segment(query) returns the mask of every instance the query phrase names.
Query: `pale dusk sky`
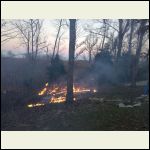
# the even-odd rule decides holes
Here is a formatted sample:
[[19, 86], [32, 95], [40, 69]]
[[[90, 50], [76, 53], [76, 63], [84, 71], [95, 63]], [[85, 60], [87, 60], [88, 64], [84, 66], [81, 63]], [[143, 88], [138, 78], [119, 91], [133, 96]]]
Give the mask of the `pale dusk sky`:
[[[50, 44], [50, 49], [52, 49], [54, 45], [55, 40], [57, 32], [56, 26], [55, 23], [56, 20], [46, 20], [48, 19], [44, 20], [43, 25], [42, 34], [46, 37], [46, 41]], [[8, 53], [6, 52], [11, 51], [15, 54], [21, 54], [26, 53], [26, 48], [25, 46], [21, 44], [21, 40], [16, 38], [15, 38], [1, 44], [3, 45], [1, 47], [2, 53]], [[61, 39], [60, 46], [60, 54], [63, 58], [67, 58], [68, 56], [68, 55], [69, 37], [69, 29], [66, 27], [65, 29], [61, 29], [60, 35], [62, 33], [64, 33]], [[85, 38], [85, 36], [87, 33], [83, 31], [84, 26], [87, 24], [91, 24], [92, 27], [93, 25], [91, 20], [80, 20], [79, 19], [78, 24], [80, 27], [78, 42], [83, 41]], [[13, 21], [12, 19], [11, 21]]]
[[[56, 36], [57, 32], [56, 24], [56, 20], [52, 20], [44, 19], [43, 22], [42, 32], [43, 38], [44, 36], [46, 40], [49, 45], [49, 53], [52, 54], [53, 49]], [[95, 22], [97, 21], [93, 19], [85, 20], [81, 19], [83, 20], [77, 20], [77, 44], [81, 43], [85, 38], [88, 33], [89, 35], [89, 30], [88, 32], [83, 29], [86, 27], [92, 29], [100, 28], [102, 24], [99, 22]], [[7, 54], [9, 50], [10, 51], [15, 54], [17, 55], [17, 57], [21, 56], [26, 53], [26, 47], [23, 45], [22, 44], [21, 40], [17, 38], [15, 38], [3, 43], [2, 42], [1, 48], [2, 54]], [[62, 58], [64, 59], [68, 59], [68, 55], [69, 39], [69, 29], [66, 25], [65, 28], [62, 28], [60, 34], [60, 36], [63, 32], [63, 35], [60, 42], [60, 49], [59, 53]], [[99, 45], [101, 41], [101, 36], [98, 36], [98, 41], [97, 45]], [[45, 52], [41, 51], [39, 51], [39, 54], [45, 54]], [[111, 27], [108, 32], [110, 31], [110, 32], [114, 31], [116, 33]], [[86, 53], [86, 52], [80, 57], [84, 56], [83, 55], [88, 57]], [[77, 53], [81, 50], [77, 48], [76, 53]], [[117, 20], [112, 20], [113, 23], [117, 22]], [[115, 28], [118, 28], [117, 24], [115, 24]], [[69, 20], [67, 20], [67, 21], [69, 25]], [[12, 21], [17, 21], [15, 20], [11, 20]], [[10, 20], [6, 20], [6, 21], [10, 21]], [[107, 40], [106, 41], [107, 43]]]

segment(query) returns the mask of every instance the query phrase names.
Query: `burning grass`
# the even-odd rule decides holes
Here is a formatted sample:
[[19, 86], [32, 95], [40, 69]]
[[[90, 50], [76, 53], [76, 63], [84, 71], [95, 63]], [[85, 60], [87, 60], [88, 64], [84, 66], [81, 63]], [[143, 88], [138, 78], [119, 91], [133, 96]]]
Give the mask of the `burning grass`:
[[[43, 106], [47, 104], [54, 103], [64, 103], [66, 101], [67, 87], [65, 86], [54, 85], [50, 86], [48, 85], [50, 84], [46, 83], [44, 88], [40, 91], [39, 90], [38, 96], [41, 96], [42, 97], [40, 102], [39, 102], [32, 104], [28, 104], [27, 107], [29, 108]], [[74, 95], [74, 99], [72, 100], [76, 101], [81, 95], [89, 92], [94, 93], [98, 91], [96, 89], [92, 89], [85, 87], [75, 84], [73, 88]]]

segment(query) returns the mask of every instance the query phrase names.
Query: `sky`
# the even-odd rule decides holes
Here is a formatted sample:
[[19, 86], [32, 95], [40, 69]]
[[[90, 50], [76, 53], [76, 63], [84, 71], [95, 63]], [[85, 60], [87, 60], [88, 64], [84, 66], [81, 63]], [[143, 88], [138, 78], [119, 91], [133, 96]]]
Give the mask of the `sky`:
[[[50, 48], [52, 49], [54, 45], [55, 40], [57, 31], [56, 26], [56, 20], [44, 20], [43, 25], [42, 33], [46, 38], [46, 40], [49, 44], [50, 42]], [[21, 43], [23, 42], [17, 38], [13, 39], [12, 39], [4, 43], [2, 43], [1, 50], [2, 48], [2, 53], [6, 54], [9, 51], [11, 51], [18, 56], [20, 56], [17, 54], [21, 54], [26, 53], [26, 48]], [[66, 28], [64, 31], [62, 28], [61, 33], [65, 32], [63, 33], [62, 39], [60, 43], [60, 54], [65, 60], [68, 56], [68, 55], [69, 37], [69, 30], [66, 26]], [[83, 40], [84, 40], [85, 36], [85, 32], [84, 34], [83, 29], [84, 24], [90, 23], [90, 21], [84, 20], [80, 20], [79, 22], [78, 20], [78, 25], [80, 25], [80, 30], [78, 34], [79, 34], [78, 41], [79, 42]], [[15, 20], [10, 20], [13, 21], [17, 21]]]
[[[50, 54], [52, 54], [52, 52], [54, 45], [56, 37], [57, 31], [57, 27], [56, 22], [59, 20], [44, 20], [43, 25], [42, 33], [43, 37], [45, 37], [47, 42], [49, 45]], [[21, 40], [17, 38], [9, 40], [5, 43], [2, 43], [1, 46], [1, 50], [2, 54], [6, 54], [10, 51], [19, 57], [20, 57], [24, 56], [21, 54], [26, 54], [26, 47], [23, 45]], [[87, 32], [83, 29], [86, 27], [87, 28], [89, 27], [94, 29], [96, 28], [100, 28], [101, 26], [101, 24], [95, 20], [92, 19], [88, 20], [84, 19], [86, 20], [77, 20], [77, 44], [78, 44], [85, 40], [85, 38], [89, 32]], [[66, 25], [65, 29], [61, 29], [61, 30], [60, 34], [64, 33], [61, 39], [60, 45], [60, 49], [59, 53], [62, 59], [68, 59], [69, 45], [69, 29]], [[79, 57], [79, 59], [87, 58], [88, 57], [87, 52], [86, 52]], [[99, 36], [98, 40], [98, 44], [100, 44], [101, 40], [101, 36]], [[44, 54], [45, 56], [45, 52], [41, 51], [40, 51], [39, 55]], [[76, 50], [76, 52], [77, 54], [80, 50], [80, 48]], [[114, 31], [111, 29], [107, 31], [110, 32]], [[116, 20], [111, 20], [114, 22], [116, 22]], [[7, 28], [9, 29], [10, 27], [8, 26]], [[11, 20], [12, 21], [17, 21], [15, 20]], [[7, 21], [11, 21], [9, 20], [7, 20]], [[102, 30], [101, 28], [100, 30]], [[116, 27], [117, 29], [117, 26]]]
[[[21, 44], [21, 40], [20, 40], [16, 38], [14, 39], [12, 39], [8, 41], [3, 44], [2, 45], [2, 51], [7, 52], [7, 51], [11, 51], [16, 54], [21, 54], [26, 52], [26, 51], [25, 47]], [[50, 20], [44, 20], [43, 27], [43, 32], [44, 36], [47, 36], [47, 41], [51, 41], [49, 42], [53, 43], [55, 36], [55, 30], [56, 30], [54, 26], [51, 22]]]

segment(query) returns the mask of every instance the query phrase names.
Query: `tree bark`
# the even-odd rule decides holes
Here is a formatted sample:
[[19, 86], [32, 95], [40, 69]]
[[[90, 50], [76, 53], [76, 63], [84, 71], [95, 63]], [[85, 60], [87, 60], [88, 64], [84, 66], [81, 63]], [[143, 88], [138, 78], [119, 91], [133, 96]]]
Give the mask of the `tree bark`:
[[105, 40], [106, 36], [106, 30], [107, 32], [106, 26], [105, 19], [103, 19], [103, 22], [105, 26], [104, 34], [102, 42], [102, 46], [101, 49], [105, 48], [104, 47]]
[[131, 56], [132, 43], [133, 34], [134, 28], [134, 20], [132, 19], [130, 23], [131, 23], [130, 26], [131, 28], [129, 40], [129, 46], [128, 51], [129, 49], [129, 53]]
[[141, 51], [142, 49], [142, 45], [144, 34], [143, 33], [139, 35], [138, 38], [138, 44], [136, 52], [135, 60], [133, 60], [133, 69], [132, 82], [132, 86], [135, 87], [136, 85], [136, 80], [138, 71], [138, 67], [140, 56]]
[[117, 59], [117, 63], [121, 55], [122, 46], [123, 40], [125, 34], [128, 30], [129, 22], [129, 20], [126, 20], [126, 24], [124, 28], [123, 25], [124, 22], [123, 19], [119, 19], [119, 29], [118, 42], [118, 46]]
[[[130, 31], [129, 42], [128, 52], [129, 54], [128, 58], [129, 56], [129, 61], [128, 65], [129, 63], [128, 68], [128, 76], [131, 77], [132, 73], [132, 61], [135, 61], [130, 59], [132, 59], [131, 55], [133, 54], [131, 54], [132, 50], [132, 43], [134, 28], [134, 21], [132, 18], [130, 21], [130, 29], [131, 27]], [[134, 66], [134, 65], [133, 64], [133, 66]], [[133, 74], [134, 74], [134, 73], [133, 72]]]
[[146, 24], [148, 20], [144, 19], [141, 19], [140, 22], [140, 26], [138, 32], [138, 39], [137, 43], [138, 41], [137, 48], [135, 58], [135, 62], [133, 62], [133, 69], [132, 73], [133, 71], [132, 77], [132, 81], [131, 86], [135, 87], [136, 86], [136, 82], [138, 70], [138, 66], [140, 58], [140, 56], [142, 49], [143, 43], [143, 39], [145, 34], [149, 28], [149, 24], [148, 27]]
[[33, 20], [31, 18], [31, 47], [32, 55], [32, 59], [33, 61], [34, 50], [34, 46], [33, 39], [34, 41], [33, 37], [34, 39], [33, 32]]
[[60, 37], [59, 35], [58, 43], [57, 50], [56, 54], [59, 54], [60, 44], [61, 39], [62, 35]]
[[74, 64], [74, 57], [75, 49], [76, 33], [76, 19], [70, 19], [70, 33], [68, 34], [70, 34], [69, 38], [70, 36], [69, 45], [69, 57], [68, 68], [67, 83], [67, 89], [66, 102], [69, 104], [73, 103], [73, 97], [74, 99], [73, 92], [73, 80]]
[[92, 50], [89, 50], [89, 64], [91, 64], [92, 58]]
[[55, 41], [54, 48], [53, 48], [52, 61], [53, 61], [55, 55], [56, 45], [57, 47], [57, 42], [59, 35], [62, 24], [62, 20], [61, 18], [58, 30]]
[[38, 46], [39, 42], [38, 44], [39, 40], [39, 35], [36, 39], [36, 43], [35, 54], [35, 59], [36, 61], [37, 57], [39, 46], [38, 48], [39, 44]]
[[101, 50], [102, 49], [104, 48], [105, 38], [105, 32], [104, 34], [102, 44]]
[[27, 45], [27, 57], [30, 58], [30, 35], [28, 30], [28, 32]]
[[123, 32], [122, 26], [123, 24], [123, 20], [121, 19], [119, 19], [119, 31], [118, 40], [118, 44], [117, 48], [118, 46], [117, 59], [117, 63], [121, 55], [121, 51], [122, 47], [123, 36], [122, 32]]

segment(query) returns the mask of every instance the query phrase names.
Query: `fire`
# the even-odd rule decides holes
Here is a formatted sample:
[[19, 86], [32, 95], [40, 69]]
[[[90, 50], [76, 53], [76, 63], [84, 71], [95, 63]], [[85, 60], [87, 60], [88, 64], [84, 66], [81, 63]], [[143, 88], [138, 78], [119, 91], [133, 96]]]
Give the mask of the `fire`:
[[[44, 96], [48, 97], [49, 98], [45, 100], [48, 101], [45, 103], [62, 103], [66, 101], [67, 87], [65, 86], [60, 86], [54, 85], [50, 87], [49, 88], [49, 84], [47, 83], [46, 83], [44, 88], [38, 93], [38, 95], [43, 97]], [[81, 94], [84, 93], [88, 92], [92, 92], [94, 93], [98, 91], [95, 89], [92, 90], [84, 87], [75, 86], [74, 84], [73, 89], [74, 95], [74, 99], [72, 100], [76, 101], [76, 97]], [[42, 103], [39, 102], [35, 104], [29, 104], [28, 106], [29, 108], [41, 106], [43, 106], [46, 104]]]
[[35, 107], [44, 106], [46, 104], [41, 103], [35, 103], [37, 104], [32, 104], [26, 105], [30, 108]]
[[38, 94], [40, 97], [40, 95], [44, 95], [46, 92], [47, 88], [45, 88], [41, 90]]
[[49, 85], [48, 82], [44, 85], [47, 87]]
[[65, 102], [66, 99], [67, 98], [62, 96], [57, 98], [53, 97], [51, 98], [50, 103], [60, 103]]

